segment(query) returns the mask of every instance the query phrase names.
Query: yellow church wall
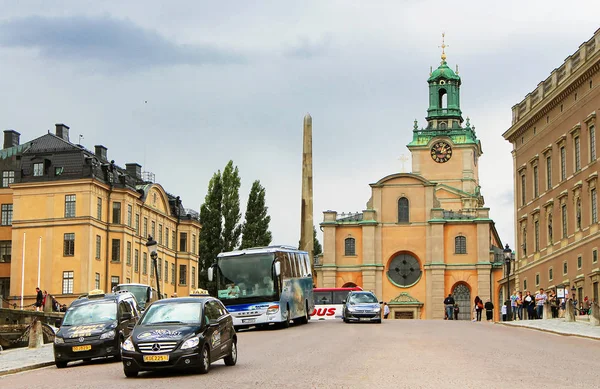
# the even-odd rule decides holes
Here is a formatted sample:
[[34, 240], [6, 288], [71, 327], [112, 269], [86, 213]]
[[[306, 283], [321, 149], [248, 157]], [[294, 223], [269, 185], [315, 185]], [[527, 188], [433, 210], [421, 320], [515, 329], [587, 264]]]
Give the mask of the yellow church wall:
[[[390, 303], [389, 302], [400, 295], [400, 293], [408, 293], [411, 297], [415, 298], [421, 302], [427, 304], [426, 281], [426, 275], [424, 271], [419, 281], [412, 286], [406, 288], [398, 287], [391, 282], [384, 271], [383, 280], [383, 297], [382, 301]], [[423, 305], [420, 314], [420, 319], [425, 319], [425, 310]]]
[[[477, 263], [477, 225], [473, 224], [446, 224], [444, 230], [444, 242], [446, 242], [444, 249], [444, 257], [446, 263], [451, 264]], [[455, 238], [458, 236], [464, 236], [466, 239], [466, 254], [455, 254]]]
[[494, 317], [493, 315], [495, 321], [500, 321], [501, 312], [501, 308], [499, 305], [499, 297], [502, 286], [499, 282], [504, 276], [504, 268], [497, 268], [492, 271], [492, 283], [494, 291], [493, 290], [494, 294], [491, 301], [494, 305]]
[[378, 188], [381, 192], [380, 196], [381, 202], [379, 212], [379, 220], [383, 223], [398, 223], [398, 200], [402, 197], [406, 197], [409, 201], [409, 206], [410, 212], [409, 219], [410, 223], [423, 222], [427, 221], [425, 188], [422, 182], [414, 178], [408, 177], [401, 177], [386, 182], [384, 188]]
[[[435, 165], [435, 169], [427, 169], [426, 178], [431, 181], [440, 182], [448, 181], [448, 177], [456, 177], [458, 172], [463, 171], [463, 150], [465, 149], [455, 147], [455, 145], [448, 139], [442, 139], [438, 138], [431, 141], [429, 147], [421, 155], [423, 159], [429, 158], [431, 162], [430, 149], [435, 142], [443, 140], [452, 146], [452, 157], [446, 163], [438, 163]], [[422, 165], [429, 164], [429, 161], [422, 161]]]
[[[362, 264], [362, 251], [363, 247], [362, 238], [362, 228], [356, 225], [342, 226], [337, 226], [335, 233], [336, 233], [336, 250], [336, 265], [341, 266], [359, 265]], [[355, 238], [355, 255], [349, 256], [345, 256], [345, 238]]]
[[363, 279], [361, 271], [337, 271], [336, 278], [336, 287], [344, 287], [345, 284], [349, 283], [353, 283], [361, 288], [363, 285]]

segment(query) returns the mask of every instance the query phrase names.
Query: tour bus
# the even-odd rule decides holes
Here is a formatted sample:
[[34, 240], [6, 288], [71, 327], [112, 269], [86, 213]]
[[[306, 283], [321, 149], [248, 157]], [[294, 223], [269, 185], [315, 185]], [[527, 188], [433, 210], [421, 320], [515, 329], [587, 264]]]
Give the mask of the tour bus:
[[155, 288], [145, 284], [135, 283], [128, 283], [126, 284], [120, 284], [114, 287], [112, 291], [116, 292], [125, 290], [131, 292], [135, 296], [139, 306], [143, 311], [149, 305], [153, 302], [159, 299], [158, 293]]
[[362, 287], [354, 287], [330, 288], [314, 288], [313, 291], [314, 303], [315, 307], [311, 314], [312, 319], [324, 320], [341, 319], [343, 311], [343, 302], [350, 291], [362, 291]]
[[232, 316], [236, 329], [254, 326], [260, 327], [274, 324], [284, 328], [288, 327], [291, 321], [295, 323], [307, 323], [314, 308], [311, 267], [308, 253], [288, 246], [267, 246], [220, 253], [217, 257], [216, 263], [208, 269], [208, 279], [216, 282], [217, 296], [224, 304]]

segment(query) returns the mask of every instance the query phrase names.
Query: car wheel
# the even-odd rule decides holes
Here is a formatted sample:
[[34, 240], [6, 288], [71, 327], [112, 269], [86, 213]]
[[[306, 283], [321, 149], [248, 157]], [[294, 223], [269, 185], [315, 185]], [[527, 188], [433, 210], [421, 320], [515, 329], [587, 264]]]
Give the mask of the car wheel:
[[138, 376], [138, 371], [133, 369], [124, 369], [124, 373], [126, 377], [130, 378], [134, 378]]
[[55, 364], [58, 369], [61, 369], [67, 367], [67, 363], [69, 362], [63, 361], [55, 361]]
[[382, 322], [382, 321], [380, 318], [379, 320], [375, 322], [378, 324], [381, 324]]
[[225, 365], [229, 366], [233, 366], [236, 364], [237, 360], [237, 347], [235, 339], [232, 343], [231, 347], [230, 352], [224, 359], [224, 361]]
[[200, 355], [201, 359], [200, 368], [200, 373], [203, 374], [209, 373], [208, 372], [210, 368], [210, 355], [209, 350], [207, 345], [205, 345], [202, 350], [201, 354]]

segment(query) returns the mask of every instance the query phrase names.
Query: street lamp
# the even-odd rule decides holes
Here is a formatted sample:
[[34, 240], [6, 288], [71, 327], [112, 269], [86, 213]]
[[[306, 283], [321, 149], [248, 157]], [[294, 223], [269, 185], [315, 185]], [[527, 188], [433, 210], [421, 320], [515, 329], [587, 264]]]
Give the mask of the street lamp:
[[512, 320], [511, 304], [510, 295], [511, 297], [510, 290], [510, 281], [511, 261], [513, 260], [512, 251], [507, 243], [503, 251], [506, 268], [507, 280], [507, 294], [508, 298], [507, 311], [507, 322]]
[[575, 285], [573, 285], [571, 289], [571, 297], [572, 301], [573, 309], [576, 314], [577, 310], [578, 312], [577, 307], [578, 300], [576, 300], [576, 295], [575, 295], [577, 291], [575, 287]]
[[157, 256], [158, 258], [157, 250], [158, 244], [150, 234], [148, 240], [146, 244], [147, 250], [149, 251], [151, 260], [152, 260], [152, 265], [154, 268], [155, 277], [157, 286], [158, 299], [161, 299], [160, 283], [158, 279], [158, 274]]

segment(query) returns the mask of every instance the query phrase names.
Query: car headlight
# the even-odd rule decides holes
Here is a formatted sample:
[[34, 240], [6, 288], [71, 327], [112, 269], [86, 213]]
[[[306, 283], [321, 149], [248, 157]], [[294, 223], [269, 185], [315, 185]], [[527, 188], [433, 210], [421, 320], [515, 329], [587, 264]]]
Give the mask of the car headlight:
[[104, 333], [100, 336], [100, 339], [114, 339], [115, 335], [115, 330], [111, 330]]
[[267, 314], [274, 314], [278, 312], [279, 310], [279, 306], [277, 305], [271, 305], [273, 306], [269, 306], [267, 310]]
[[183, 350], [195, 347], [199, 344], [199, 339], [198, 337], [194, 337], [185, 341], [182, 345], [181, 348]]
[[354, 307], [348, 307], [348, 311], [351, 312], [355, 312], [356, 310], [356, 308]]
[[382, 310], [380, 309], [382, 308], [378, 307], [374, 309], [374, 312], [379, 312]]
[[123, 344], [122, 345], [123, 350], [128, 351], [135, 351], [134, 346], [131, 340], [131, 338], [127, 338]]
[[54, 344], [64, 344], [64, 339], [58, 336], [55, 336], [54, 340]]

